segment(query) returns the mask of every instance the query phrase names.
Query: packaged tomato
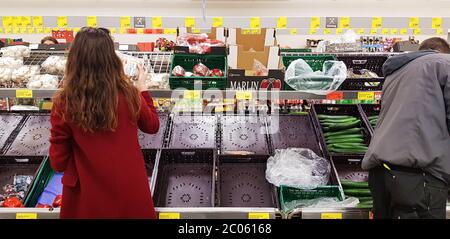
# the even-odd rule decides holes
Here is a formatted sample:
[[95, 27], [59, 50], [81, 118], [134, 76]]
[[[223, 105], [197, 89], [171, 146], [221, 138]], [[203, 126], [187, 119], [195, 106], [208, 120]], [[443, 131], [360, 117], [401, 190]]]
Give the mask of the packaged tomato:
[[10, 197], [5, 200], [1, 206], [3, 207], [10, 208], [17, 208], [24, 207], [24, 206], [20, 200], [16, 197]]
[[224, 75], [225, 74], [221, 71], [223, 70], [217, 69], [212, 69], [210, 73], [210, 76], [215, 77], [223, 77]]
[[175, 66], [172, 72], [172, 75], [177, 76], [185, 76], [186, 73], [184, 68], [178, 65], [176, 66]]
[[51, 206], [46, 204], [39, 204], [35, 207], [38, 208], [51, 208]]
[[194, 75], [199, 76], [207, 76], [209, 75], [209, 71], [208, 66], [207, 68], [204, 64], [200, 63], [196, 65], [195, 65], [193, 69], [193, 71]]
[[56, 208], [61, 207], [62, 203], [62, 195], [57, 195], [54, 201], [53, 202], [53, 207]]

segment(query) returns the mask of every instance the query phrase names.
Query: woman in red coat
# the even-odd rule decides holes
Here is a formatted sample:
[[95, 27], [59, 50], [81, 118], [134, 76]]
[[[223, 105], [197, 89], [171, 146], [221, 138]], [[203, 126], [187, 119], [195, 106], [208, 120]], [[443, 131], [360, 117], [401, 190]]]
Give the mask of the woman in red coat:
[[137, 218], [152, 219], [156, 218], [144, 162], [137, 136], [138, 128], [147, 133], [154, 134], [159, 130], [159, 120], [150, 95], [145, 90], [144, 81], [147, 76], [144, 69], [140, 68], [137, 87], [134, 87], [124, 73], [122, 62], [115, 53], [113, 41], [106, 30], [94, 28], [83, 28], [76, 36], [69, 53], [63, 88], [55, 97], [51, 117], [52, 128], [51, 133], [50, 160], [53, 170], [65, 173], [62, 179], [63, 191], [61, 218]]

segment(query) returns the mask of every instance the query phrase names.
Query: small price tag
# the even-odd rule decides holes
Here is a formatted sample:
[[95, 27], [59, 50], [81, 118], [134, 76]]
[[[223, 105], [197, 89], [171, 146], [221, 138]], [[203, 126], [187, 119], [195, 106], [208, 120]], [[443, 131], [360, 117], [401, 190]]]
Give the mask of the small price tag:
[[251, 33], [251, 29], [243, 29], [242, 32], [242, 34], [246, 35], [250, 35]]
[[33, 27], [27, 27], [27, 30], [28, 34], [33, 34], [35, 32], [35, 28]]
[[270, 219], [270, 214], [268, 213], [249, 213], [248, 215], [248, 219]]
[[152, 28], [157, 29], [159, 29], [163, 28], [162, 17], [152, 17]]
[[119, 50], [124, 51], [128, 51], [129, 49], [129, 45], [126, 45], [123, 44], [119, 45]]
[[88, 16], [87, 19], [87, 26], [90, 27], [97, 27], [97, 17], [95, 16]]
[[416, 35], [420, 35], [421, 33], [421, 29], [417, 28], [413, 29], [413, 34]]
[[409, 22], [409, 28], [418, 28], [419, 26], [419, 17], [410, 17]]
[[404, 29], [400, 29], [400, 35], [407, 35], [408, 33], [408, 29], [402, 28]]
[[35, 33], [38, 34], [43, 34], [44, 32], [44, 28], [42, 27], [39, 27], [35, 28]]
[[365, 29], [364, 28], [360, 28], [357, 30], [357, 34], [362, 35], [366, 34], [365, 33]]
[[169, 35], [177, 34], [177, 29], [175, 28], [167, 28], [169, 29], [164, 29], [164, 34]]
[[381, 28], [382, 26], [382, 17], [373, 17], [372, 20], [372, 28]]
[[277, 21], [277, 28], [278, 28], [282, 29], [287, 28], [287, 17], [279, 17]]
[[251, 100], [252, 98], [252, 92], [248, 91], [237, 91], [236, 94], [236, 99], [241, 100]]
[[201, 31], [199, 28], [192, 28], [192, 33], [198, 34], [202, 32]]
[[336, 31], [336, 35], [340, 35], [343, 34], [343, 28], [337, 28]]
[[117, 29], [115, 28], [109, 28], [111, 34], [116, 34], [117, 33]]
[[327, 35], [331, 34], [331, 29], [327, 28], [326, 27], [323, 31], [324, 36], [325, 35]]
[[76, 33], [77, 33], [82, 29], [78, 27], [74, 27], [76, 28], [73, 28], [73, 32]]
[[127, 32], [127, 28], [120, 28], [119, 31], [120, 34], [126, 34]]
[[200, 99], [201, 95], [201, 92], [197, 90], [187, 90], [185, 91], [184, 92], [184, 99]]
[[251, 29], [251, 34], [256, 35], [261, 34], [261, 29]]
[[321, 219], [343, 219], [343, 217], [342, 213], [321, 213]]
[[137, 28], [137, 34], [144, 34], [144, 28]]
[[291, 29], [290, 30], [290, 34], [293, 35], [297, 35], [297, 29], [295, 28]]
[[213, 27], [219, 28], [217, 27], [223, 27], [223, 17], [214, 17], [213, 20]]
[[67, 16], [58, 16], [57, 19], [57, 26], [60, 27], [67, 27], [68, 25], [68, 23]]
[[350, 26], [350, 17], [341, 17], [340, 20], [340, 28], [349, 28]]
[[53, 103], [51, 102], [45, 101], [47, 102], [43, 102], [41, 108], [43, 110], [51, 110], [53, 106]]
[[439, 35], [444, 35], [444, 32], [442, 28], [438, 28], [437, 30], [436, 28], [436, 34]]
[[44, 33], [47, 34], [51, 34], [52, 30], [52, 28], [47, 27], [45, 28], [44, 29]]
[[343, 92], [337, 91], [329, 93], [328, 93], [326, 97], [327, 100], [340, 100], [344, 99], [344, 95]]
[[185, 20], [185, 27], [195, 27], [195, 18], [193, 17], [186, 17]]
[[373, 35], [379, 34], [378, 33], [378, 29], [374, 28], [370, 29], [370, 34]]
[[16, 98], [33, 98], [33, 91], [28, 89], [20, 89], [16, 90]]
[[390, 34], [393, 35], [397, 35], [398, 33], [398, 29], [397, 28], [393, 28], [390, 30]]
[[434, 17], [436, 18], [432, 18], [432, 28], [435, 29], [441, 29], [442, 27], [442, 18], [440, 17]]
[[381, 34], [384, 35], [388, 35], [390, 33], [390, 29], [388, 28], [384, 28], [381, 30]]
[[358, 92], [358, 94], [357, 99], [360, 100], [374, 100], [375, 98], [374, 92]]
[[121, 16], [120, 19], [120, 27], [125, 28], [130, 28], [131, 26], [131, 17], [129, 16]]
[[16, 219], [37, 219], [37, 213], [16, 213]]
[[314, 29], [319, 28], [320, 28], [321, 22], [321, 18], [319, 17], [311, 17], [310, 22], [310, 28]]
[[309, 32], [310, 36], [311, 35], [317, 34], [317, 29], [313, 28], [315, 29], [310, 29]]
[[0, 33], [3, 33], [3, 28], [0, 28]]
[[180, 213], [159, 213], [159, 219], [180, 219], [181, 217], [180, 218]]
[[33, 16], [32, 19], [34, 28], [35, 27], [42, 27], [43, 25], [43, 17], [41, 16]]
[[250, 28], [260, 28], [260, 17], [251, 17], [250, 20]]
[[22, 34], [26, 33], [27, 31], [27, 27], [20, 27], [20, 29], [19, 33]]

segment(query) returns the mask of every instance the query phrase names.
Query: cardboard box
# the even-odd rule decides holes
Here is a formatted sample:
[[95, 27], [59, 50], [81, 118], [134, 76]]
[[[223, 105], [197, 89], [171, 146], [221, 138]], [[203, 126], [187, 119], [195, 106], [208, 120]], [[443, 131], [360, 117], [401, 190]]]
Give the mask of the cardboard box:
[[[245, 70], [229, 70], [228, 77], [227, 89], [236, 90], [259, 90], [263, 88], [266, 90], [270, 90], [275, 89], [275, 81], [277, 80], [280, 87], [278, 90], [281, 90], [283, 84], [284, 78], [284, 72], [281, 70], [269, 70], [268, 76], [249, 76], [248, 73], [246, 74]], [[261, 86], [264, 80], [266, 80], [265, 86]]]
[[[268, 47], [268, 46], [264, 47], [263, 51], [246, 51], [243, 46], [229, 46], [229, 53], [228, 64], [230, 68], [235, 69], [243, 69], [247, 71], [252, 71], [254, 62], [254, 60], [258, 60], [263, 64], [269, 69], [279, 69], [280, 65], [279, 47], [277, 46]], [[251, 75], [250, 73], [246, 75]]]
[[260, 34], [244, 34], [244, 30], [240, 28], [234, 29], [228, 29], [228, 33], [227, 42], [230, 45], [239, 45], [243, 46], [246, 51], [252, 49], [256, 51], [264, 51], [265, 46], [276, 46], [277, 44], [276, 37], [276, 33], [275, 29], [266, 29], [264, 28], [260, 29]]
[[[210, 32], [206, 33], [207, 34], [209, 39], [214, 40], [219, 40], [225, 43], [226, 41], [226, 29], [224, 28], [216, 28], [212, 27]], [[185, 28], [185, 31], [180, 31], [180, 35], [181, 33], [193, 33], [192, 28]]]

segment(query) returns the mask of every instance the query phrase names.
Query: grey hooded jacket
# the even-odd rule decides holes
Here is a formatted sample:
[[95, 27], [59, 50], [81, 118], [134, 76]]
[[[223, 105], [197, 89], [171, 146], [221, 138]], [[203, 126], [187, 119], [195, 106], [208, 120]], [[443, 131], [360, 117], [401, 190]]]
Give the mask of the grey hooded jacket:
[[422, 169], [443, 180], [450, 184], [450, 58], [450, 54], [439, 54], [433, 51], [421, 51], [390, 57], [383, 66], [383, 72], [386, 77], [382, 93], [382, 107], [376, 129], [368, 150], [362, 162], [362, 168], [366, 170], [376, 167], [385, 162], [395, 165]]

